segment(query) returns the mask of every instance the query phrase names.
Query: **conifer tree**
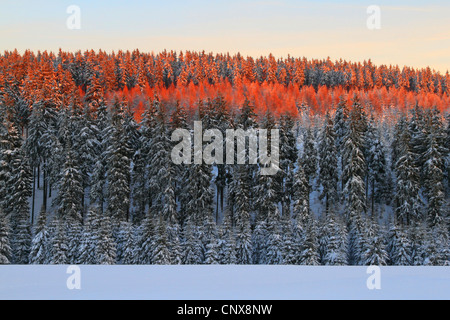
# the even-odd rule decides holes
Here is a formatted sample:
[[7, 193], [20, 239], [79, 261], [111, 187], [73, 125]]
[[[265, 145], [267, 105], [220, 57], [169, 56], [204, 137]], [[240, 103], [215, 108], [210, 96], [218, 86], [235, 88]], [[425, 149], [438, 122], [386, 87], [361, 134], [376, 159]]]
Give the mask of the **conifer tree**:
[[52, 240], [51, 241], [52, 249], [52, 253], [50, 261], [51, 264], [68, 264], [69, 261], [68, 256], [68, 251], [69, 249], [68, 244], [68, 240], [64, 223], [62, 219], [58, 219], [55, 223], [56, 230]]
[[10, 235], [9, 224], [2, 210], [0, 208], [0, 265], [9, 264], [11, 263], [11, 255], [12, 255], [10, 243]]
[[97, 260], [97, 264], [108, 265], [112, 265], [116, 263], [116, 246], [114, 242], [111, 226], [111, 218], [105, 215], [100, 218], [99, 229], [98, 233], [99, 235], [96, 248]]
[[290, 210], [294, 169], [297, 157], [296, 139], [294, 135], [294, 121], [292, 117], [289, 113], [283, 113], [280, 118], [279, 128], [280, 148], [280, 167], [275, 177], [278, 182], [279, 196], [282, 206], [282, 214], [285, 216], [290, 216]]
[[[260, 222], [266, 220], [270, 213], [274, 211], [278, 203], [277, 198], [277, 184], [274, 176], [270, 175], [265, 175], [259, 174], [258, 178], [258, 182], [256, 186], [254, 191], [255, 197], [254, 201], [255, 205], [258, 210], [257, 218]], [[242, 199], [244, 203], [248, 203], [248, 200]], [[244, 174], [243, 180], [245, 181], [247, 178]], [[237, 191], [235, 197], [235, 198], [239, 198]], [[245, 186], [249, 186], [246, 183]]]
[[366, 137], [366, 150], [367, 154], [366, 158], [367, 166], [367, 181], [366, 190], [370, 187], [371, 193], [370, 200], [371, 214], [374, 215], [375, 207], [375, 201], [379, 202], [381, 199], [390, 197], [388, 193], [387, 173], [386, 154], [383, 146], [381, 142], [381, 133], [374, 127], [372, 123], [369, 123], [368, 131]]
[[97, 157], [100, 151], [99, 129], [92, 118], [91, 113], [87, 106], [83, 109], [83, 113], [80, 117], [80, 121], [79, 136], [74, 138], [73, 149], [78, 150], [79, 158], [79, 168], [82, 179], [82, 187], [83, 191], [82, 204], [84, 210], [85, 204], [84, 197], [85, 191], [91, 184], [91, 178]]
[[186, 191], [188, 195], [189, 201], [187, 202], [186, 211], [189, 216], [193, 218], [197, 225], [209, 216], [212, 216], [213, 210], [213, 191], [211, 187], [212, 174], [211, 167], [205, 164], [193, 164], [188, 167], [189, 173], [189, 179], [186, 185]]
[[389, 229], [387, 250], [390, 264], [398, 266], [407, 266], [411, 264], [411, 251], [410, 242], [405, 231], [399, 226], [392, 224], [390, 230]]
[[96, 119], [94, 124], [97, 128], [99, 133], [98, 137], [99, 147], [95, 155], [94, 164], [92, 171], [90, 190], [90, 194], [89, 196], [91, 204], [95, 204], [99, 206], [100, 212], [104, 212], [104, 203], [106, 199], [105, 193], [106, 185], [107, 164], [108, 156], [107, 151], [109, 140], [108, 138], [109, 130], [106, 105], [101, 103], [98, 108], [96, 114]]
[[206, 246], [205, 260], [205, 264], [218, 264], [219, 262], [219, 255], [218, 248], [219, 250], [218, 240], [216, 239], [211, 239], [209, 243]]
[[19, 134], [14, 124], [9, 124], [0, 118], [0, 191], [0, 207], [9, 212], [12, 210], [12, 202], [11, 193], [13, 193], [11, 180], [12, 178], [14, 167], [17, 163], [17, 158], [21, 145]]
[[167, 228], [168, 246], [170, 254], [170, 264], [172, 264], [177, 265], [182, 264], [182, 253], [183, 255], [180, 237], [180, 227], [178, 223], [174, 222], [169, 224]]
[[30, 210], [29, 202], [29, 198], [32, 194], [32, 182], [31, 171], [23, 148], [20, 148], [15, 155], [12, 164], [13, 169], [8, 184], [10, 186], [9, 193], [6, 197], [7, 201], [7, 208], [13, 213], [13, 217], [19, 215], [23, 218], [28, 218]]
[[306, 226], [306, 222], [310, 219], [310, 207], [308, 183], [304, 172], [303, 165], [303, 161], [298, 157], [297, 168], [294, 176], [293, 191], [293, 218], [297, 220], [302, 226]]
[[306, 225], [306, 229], [304, 235], [304, 239], [302, 239], [302, 243], [300, 257], [300, 264], [305, 265], [320, 265], [319, 259], [317, 237], [317, 230], [316, 221], [312, 218], [310, 218]]
[[388, 255], [385, 248], [384, 238], [377, 223], [372, 221], [367, 224], [367, 237], [363, 247], [361, 260], [363, 265], [378, 265], [380, 266], [387, 265], [388, 259]]
[[49, 254], [50, 236], [47, 227], [47, 214], [45, 210], [41, 210], [34, 232], [34, 237], [33, 235], [31, 246], [29, 264], [45, 264], [49, 263], [50, 259]]
[[81, 222], [69, 219], [66, 223], [68, 243], [68, 247], [67, 256], [69, 264], [75, 264], [78, 262], [81, 251], [82, 236], [83, 230]]
[[300, 249], [296, 241], [294, 232], [292, 224], [289, 217], [283, 216], [281, 222], [281, 229], [282, 235], [281, 240], [282, 238], [281, 250], [283, 257], [282, 264], [287, 265], [292, 265], [296, 264]]
[[171, 259], [170, 258], [170, 254], [168, 246], [167, 232], [166, 229], [165, 222], [162, 217], [160, 217], [157, 225], [156, 232], [156, 236], [154, 242], [153, 254], [152, 261], [153, 264], [162, 265], [166, 265], [170, 264]]
[[138, 258], [137, 260], [139, 264], [143, 264], [147, 265], [152, 264], [152, 260], [153, 244], [155, 236], [155, 230], [153, 217], [146, 215], [148, 216], [144, 219], [139, 231], [138, 236], [136, 243], [137, 252]]
[[147, 102], [145, 105], [145, 109], [140, 123], [139, 146], [134, 156], [134, 163], [132, 175], [132, 179], [133, 183], [132, 188], [132, 196], [134, 205], [137, 210], [137, 215], [133, 220], [140, 221], [145, 218], [146, 208], [151, 209], [154, 193], [150, 188], [151, 174], [151, 157], [153, 156], [152, 149], [154, 134], [154, 128], [156, 128], [156, 103]]
[[197, 237], [197, 226], [193, 223], [193, 219], [188, 219], [185, 226], [184, 235], [184, 264], [195, 265], [202, 264], [203, 260], [203, 246], [200, 238]]
[[338, 163], [336, 146], [335, 143], [335, 135], [332, 120], [327, 112], [325, 119], [325, 123], [320, 137], [319, 148], [319, 180], [323, 187], [319, 199], [325, 199], [325, 211], [329, 213], [330, 204], [335, 202], [337, 198], [337, 191], [338, 177], [336, 168]]
[[343, 178], [345, 187], [344, 190], [347, 199], [347, 208], [349, 223], [353, 222], [365, 212], [366, 206], [365, 180], [366, 170], [366, 164], [364, 155], [363, 140], [365, 129], [364, 112], [360, 103], [355, 99], [350, 115], [347, 133], [344, 140], [343, 152], [344, 161]]
[[252, 260], [252, 245], [251, 236], [250, 221], [242, 221], [237, 225], [236, 242], [236, 250], [237, 264], [251, 264]]
[[82, 200], [84, 196], [82, 175], [78, 166], [76, 163], [77, 158], [73, 150], [71, 141], [67, 141], [65, 155], [66, 153], [65, 160], [60, 176], [58, 184], [58, 195], [55, 199], [55, 204], [58, 208], [58, 214], [60, 218], [69, 219], [76, 221], [81, 222], [82, 218]]
[[267, 245], [268, 237], [267, 225], [266, 220], [258, 220], [252, 234], [252, 245], [253, 251], [252, 258], [253, 264], [266, 264]]
[[335, 143], [338, 154], [338, 163], [339, 167], [338, 168], [340, 184], [339, 186], [340, 190], [338, 191], [342, 192], [344, 188], [344, 180], [342, 175], [344, 168], [344, 151], [343, 149], [345, 138], [347, 134], [348, 123], [349, 113], [346, 100], [343, 99], [343, 97], [340, 97], [340, 101], [338, 104], [333, 122], [334, 126], [334, 131], [336, 135]]
[[[304, 138], [304, 147], [303, 160], [304, 168], [303, 168], [307, 182], [308, 190], [308, 195], [311, 193], [318, 166], [318, 153], [316, 148], [315, 139], [311, 128], [309, 127], [306, 131]], [[309, 197], [308, 200], [309, 202]]]
[[422, 202], [420, 198], [419, 173], [414, 158], [414, 154], [411, 145], [411, 136], [408, 129], [399, 132], [399, 129], [406, 127], [404, 117], [399, 122], [397, 131], [398, 133], [396, 145], [397, 153], [397, 161], [395, 165], [395, 171], [397, 180], [396, 185], [395, 200], [394, 198], [396, 219], [400, 224], [408, 225], [412, 222], [420, 220], [420, 209]]
[[268, 237], [267, 241], [266, 262], [268, 264], [275, 265], [283, 263], [282, 244], [282, 238], [280, 220], [280, 214], [277, 208], [273, 213], [272, 211], [268, 217]]
[[127, 221], [129, 218], [130, 192], [130, 170], [129, 147], [127, 141], [124, 140], [125, 132], [123, 126], [123, 107], [117, 99], [112, 106], [112, 115], [110, 131], [110, 139], [108, 151], [108, 169], [107, 173], [108, 185], [108, 211], [110, 216], [117, 222], [123, 221]]
[[136, 240], [134, 226], [130, 223], [126, 223], [124, 228], [122, 238], [123, 236], [123, 242], [124, 246], [121, 261], [122, 264], [129, 265], [137, 264], [138, 253], [136, 245]]
[[234, 229], [232, 225], [232, 217], [230, 212], [228, 208], [225, 212], [225, 216], [222, 224], [219, 230], [218, 237], [219, 264], [236, 264], [236, 245], [235, 240]]
[[92, 206], [88, 211], [80, 243], [80, 253], [78, 259], [78, 264], [97, 264], [98, 262], [97, 247], [100, 240], [99, 235], [100, 224], [99, 217], [100, 208]]
[[335, 216], [332, 214], [327, 216], [327, 222], [328, 226], [327, 229], [329, 233], [327, 241], [326, 252], [323, 262], [325, 265], [329, 265], [340, 266], [347, 265], [347, 234], [344, 226], [340, 222], [336, 220]]
[[408, 237], [411, 242], [411, 265], [418, 266], [424, 265], [424, 262], [426, 258], [427, 244], [427, 230], [426, 222], [418, 222], [411, 225], [408, 231]]
[[445, 147], [445, 134], [443, 125], [440, 119], [440, 115], [436, 108], [430, 116], [429, 132], [425, 138], [426, 147], [427, 147], [423, 155], [424, 167], [423, 166], [424, 178], [423, 177], [425, 193], [428, 199], [427, 218], [431, 226], [438, 225], [444, 220], [443, 211], [445, 196], [445, 191], [443, 182], [444, 178], [444, 166], [445, 156], [448, 151]]

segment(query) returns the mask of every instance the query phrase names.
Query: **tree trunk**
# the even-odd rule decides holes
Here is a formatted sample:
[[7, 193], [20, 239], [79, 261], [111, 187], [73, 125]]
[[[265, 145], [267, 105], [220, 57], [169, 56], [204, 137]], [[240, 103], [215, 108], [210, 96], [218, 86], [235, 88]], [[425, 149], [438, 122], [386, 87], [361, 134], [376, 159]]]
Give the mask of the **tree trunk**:
[[37, 169], [37, 188], [40, 189], [40, 164], [38, 164]]
[[[365, 178], [365, 206], [367, 209], [368, 205], [368, 201], [369, 197], [368, 198], [369, 190], [369, 175], [367, 174]], [[367, 210], [366, 208], [366, 212], [367, 214]]]
[[35, 205], [35, 200], [36, 176], [36, 169], [37, 168], [33, 167], [33, 182], [32, 199], [32, 204], [31, 221], [31, 225], [35, 224], [34, 223]]
[[375, 179], [373, 179], [372, 182], [372, 186], [371, 203], [371, 210], [373, 218], [375, 216], [374, 207], [375, 189]]
[[216, 224], [218, 223], [218, 218], [219, 202], [220, 193], [219, 189], [221, 188], [217, 187], [216, 196], [217, 200], [216, 201], [216, 212], [215, 216]]
[[47, 183], [46, 170], [44, 170], [43, 175], [44, 173], [43, 180], [43, 209], [46, 210], [47, 210]]

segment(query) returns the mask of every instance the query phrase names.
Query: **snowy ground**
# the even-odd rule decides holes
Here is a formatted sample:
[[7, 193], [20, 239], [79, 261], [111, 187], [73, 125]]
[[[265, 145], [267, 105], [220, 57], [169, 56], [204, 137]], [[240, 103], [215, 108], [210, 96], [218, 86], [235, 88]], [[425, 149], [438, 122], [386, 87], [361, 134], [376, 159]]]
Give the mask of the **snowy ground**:
[[367, 274], [367, 267], [316, 267], [292, 266], [209, 266], [80, 266], [80, 289], [68, 290], [67, 280], [76, 274], [67, 273], [68, 266], [0, 266], [0, 299], [127, 299], [214, 300], [281, 300], [322, 299], [431, 299], [450, 300], [450, 267], [380, 267], [380, 289], [368, 290], [367, 280], [374, 274]]

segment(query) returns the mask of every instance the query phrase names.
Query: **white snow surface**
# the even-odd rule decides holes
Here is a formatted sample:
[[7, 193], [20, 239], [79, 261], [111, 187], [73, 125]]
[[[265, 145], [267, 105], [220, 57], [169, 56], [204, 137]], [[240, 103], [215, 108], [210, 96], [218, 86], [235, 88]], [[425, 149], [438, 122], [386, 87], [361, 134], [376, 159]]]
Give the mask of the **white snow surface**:
[[92, 300], [103, 299], [108, 300], [113, 299], [204, 300], [301, 300], [305, 299], [358, 300], [397, 299], [404, 300], [450, 300], [450, 267], [380, 267], [380, 279], [381, 289], [368, 290], [367, 281], [371, 275], [366, 267], [267, 266], [206, 265], [186, 266], [94, 266], [80, 265], [80, 290], [68, 290], [66, 283], [71, 274], [67, 272], [68, 265], [31, 266], [6, 265], [0, 267], [0, 300], [17, 299], [36, 300], [60, 299], [67, 300], [87, 299]]

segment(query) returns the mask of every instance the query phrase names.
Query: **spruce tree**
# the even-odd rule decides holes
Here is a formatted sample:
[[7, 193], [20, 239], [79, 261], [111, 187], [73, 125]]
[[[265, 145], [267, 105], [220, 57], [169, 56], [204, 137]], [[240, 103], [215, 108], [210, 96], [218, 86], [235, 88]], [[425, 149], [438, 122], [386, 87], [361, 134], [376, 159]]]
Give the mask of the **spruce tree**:
[[232, 225], [232, 217], [228, 208], [225, 213], [225, 218], [224, 216], [223, 222], [219, 230], [218, 237], [219, 264], [236, 264], [236, 245], [235, 240], [234, 229]]
[[337, 198], [338, 177], [336, 168], [338, 164], [336, 144], [335, 141], [335, 134], [332, 120], [327, 112], [325, 119], [325, 123], [320, 137], [319, 146], [319, 180], [323, 187], [319, 199], [325, 199], [325, 210], [327, 214], [329, 212], [330, 204], [335, 202]]
[[250, 223], [247, 221], [243, 221], [237, 226], [236, 241], [236, 250], [237, 264], [251, 264], [252, 260], [252, 247], [251, 234]]
[[180, 237], [180, 228], [179, 224], [175, 222], [176, 223], [170, 223], [167, 227], [168, 246], [170, 254], [170, 264], [172, 264], [177, 265], [182, 264], [182, 253], [183, 255]]
[[6, 217], [1, 209], [0, 210], [0, 265], [9, 264], [11, 263], [11, 256], [12, 252], [11, 251], [10, 240], [10, 235], [9, 224]]
[[188, 167], [189, 173], [189, 179], [186, 184], [185, 192], [187, 192], [188, 198], [186, 209], [188, 216], [193, 218], [197, 225], [199, 224], [209, 216], [212, 216], [213, 212], [213, 191], [211, 187], [212, 174], [210, 166], [205, 164], [193, 164]]
[[50, 261], [51, 264], [68, 264], [69, 261], [68, 256], [68, 251], [69, 249], [68, 244], [68, 240], [64, 223], [62, 219], [58, 219], [55, 223], [56, 228], [55, 233], [51, 241], [52, 249], [52, 255]]
[[91, 184], [91, 178], [97, 157], [100, 151], [99, 129], [91, 115], [91, 113], [87, 106], [86, 106], [83, 111], [80, 121], [79, 136], [74, 138], [73, 149], [78, 150], [79, 158], [79, 169], [81, 174], [83, 195], [82, 200], [83, 212], [85, 205], [84, 197], [85, 195], [85, 191]]
[[146, 208], [151, 209], [154, 193], [150, 188], [151, 174], [151, 157], [153, 156], [152, 149], [154, 130], [156, 126], [156, 110], [155, 103], [146, 102], [144, 112], [140, 124], [139, 133], [139, 147], [134, 156], [134, 163], [132, 175], [132, 179], [133, 183], [132, 188], [132, 199], [137, 211], [137, 216], [133, 218], [137, 222], [145, 219]]
[[171, 220], [176, 219], [176, 202], [174, 189], [175, 177], [175, 171], [170, 158], [170, 152], [171, 142], [168, 136], [167, 123], [165, 115], [161, 105], [158, 103], [156, 107], [156, 111], [154, 127], [152, 129], [152, 142], [150, 148], [150, 162], [151, 164], [149, 173], [150, 177], [150, 184], [149, 186], [153, 193], [154, 200], [152, 204], [155, 212], [163, 211], [164, 217]]
[[206, 246], [205, 260], [205, 264], [218, 264], [219, 262], [219, 254], [218, 250], [219, 250], [218, 240], [216, 239], [211, 239], [209, 243]]
[[82, 218], [82, 200], [84, 196], [83, 185], [83, 178], [80, 170], [76, 162], [77, 158], [73, 150], [71, 141], [67, 141], [65, 154], [66, 152], [65, 161], [60, 176], [58, 184], [58, 195], [55, 199], [55, 204], [58, 209], [58, 214], [60, 218], [81, 222]]
[[389, 258], [389, 264], [399, 266], [409, 266], [411, 263], [411, 245], [406, 233], [403, 229], [403, 227], [392, 224], [388, 236], [387, 250]]
[[10, 212], [12, 209], [12, 200], [11, 195], [13, 186], [11, 182], [14, 168], [18, 161], [17, 157], [21, 147], [21, 143], [18, 131], [14, 125], [3, 120], [0, 124], [0, 205], [5, 211]]
[[138, 263], [148, 265], [152, 263], [153, 244], [155, 236], [155, 228], [153, 218], [148, 215], [143, 221], [140, 227], [136, 243], [137, 253], [138, 258], [137, 259]]
[[294, 177], [293, 190], [293, 197], [292, 195], [293, 203], [293, 218], [299, 223], [303, 226], [306, 226], [306, 223], [309, 219], [311, 214], [310, 209], [310, 203], [309, 198], [310, 198], [307, 179], [306, 178], [303, 167], [304, 167], [303, 162], [300, 157], [298, 158], [297, 167]]
[[418, 266], [423, 266], [426, 258], [427, 244], [427, 227], [425, 222], [417, 222], [410, 226], [408, 232], [408, 236], [411, 241], [411, 265]]
[[430, 126], [428, 135], [425, 137], [426, 149], [423, 155], [424, 167], [423, 166], [424, 178], [424, 187], [428, 201], [427, 218], [431, 226], [438, 225], [444, 221], [444, 215], [443, 213], [445, 197], [444, 180], [444, 163], [447, 150], [445, 147], [445, 134], [443, 125], [440, 119], [440, 114], [435, 108], [430, 118]]
[[302, 239], [302, 243], [300, 256], [299, 261], [300, 259], [300, 264], [305, 265], [320, 265], [319, 258], [317, 238], [317, 228], [316, 221], [311, 217], [307, 223], [304, 235], [304, 239]]
[[97, 264], [107, 265], [111, 265], [116, 264], [116, 246], [114, 242], [111, 225], [111, 218], [105, 215], [100, 218], [99, 232], [98, 233], [99, 235], [96, 248], [97, 260]]
[[340, 184], [339, 185], [339, 192], [342, 192], [344, 188], [344, 180], [342, 175], [344, 170], [344, 145], [345, 137], [347, 134], [349, 113], [346, 100], [343, 99], [341, 96], [337, 107], [333, 123], [336, 136], [335, 142], [338, 155], [338, 166], [337, 170], [339, 175]]
[[344, 190], [346, 197], [348, 219], [349, 223], [353, 223], [365, 212], [366, 208], [365, 178], [366, 172], [366, 163], [364, 155], [364, 149], [363, 140], [365, 129], [364, 112], [360, 103], [356, 99], [350, 114], [348, 130], [344, 140], [343, 151], [344, 163], [343, 178], [345, 187]]
[[[278, 191], [277, 188], [277, 184], [274, 176], [270, 175], [265, 175], [259, 174], [258, 178], [258, 182], [254, 189], [255, 198], [254, 202], [257, 209], [257, 220], [262, 221], [266, 220], [270, 213], [274, 211], [277, 206], [278, 201], [276, 200]], [[240, 198], [244, 203], [248, 203], [248, 200], [242, 198], [243, 196], [236, 192], [235, 199]], [[242, 179], [244, 181], [248, 178], [244, 175]], [[248, 183], [244, 185], [248, 187]], [[234, 188], [237, 189], [243, 189], [242, 188]]]
[[[304, 146], [303, 159], [302, 161], [304, 165], [304, 171], [307, 182], [308, 190], [308, 197], [310, 193], [311, 193], [314, 181], [315, 180], [318, 166], [318, 153], [316, 148], [315, 139], [311, 128], [309, 127], [306, 131], [304, 138]], [[309, 197], [308, 200], [309, 202]]]
[[257, 222], [252, 234], [252, 245], [253, 251], [252, 258], [253, 264], [266, 264], [267, 245], [268, 237], [267, 225], [266, 220], [261, 220]]
[[92, 206], [89, 210], [85, 221], [80, 243], [80, 253], [78, 259], [78, 264], [97, 264], [98, 262], [97, 247], [100, 240], [99, 235], [100, 224], [99, 217], [100, 208]]
[[388, 255], [385, 249], [384, 237], [377, 223], [372, 221], [367, 224], [367, 239], [364, 244], [361, 254], [362, 265], [377, 265], [382, 266], [387, 265], [388, 259]]
[[152, 261], [153, 264], [160, 265], [166, 265], [170, 264], [171, 259], [168, 245], [167, 232], [165, 222], [162, 217], [160, 217], [156, 229], [156, 234], [154, 242]]
[[411, 222], [420, 221], [421, 211], [420, 209], [422, 202], [420, 198], [419, 172], [415, 162], [411, 144], [411, 136], [408, 129], [399, 132], [399, 128], [406, 128], [405, 119], [401, 118], [397, 127], [396, 147], [397, 151], [397, 160], [395, 164], [395, 171], [397, 180], [396, 185], [396, 191], [394, 197], [396, 219], [400, 224], [409, 225]]
[[203, 246], [200, 238], [197, 237], [197, 226], [193, 223], [193, 219], [188, 219], [185, 225], [184, 236], [184, 245], [183, 243], [184, 258], [183, 260], [184, 264], [195, 265], [202, 264], [203, 260]]
[[47, 214], [45, 210], [41, 210], [37, 223], [34, 230], [34, 235], [32, 239], [30, 254], [29, 260], [30, 264], [46, 264], [50, 262], [49, 252], [50, 253], [49, 247], [50, 243], [50, 236], [47, 227]]
[[82, 234], [83, 230], [81, 222], [69, 219], [66, 223], [67, 225], [68, 248], [67, 254], [68, 262], [70, 264], [76, 264], [78, 261], [81, 253], [80, 248], [81, 250], [81, 244]]
[[370, 123], [366, 138], [366, 143], [367, 145], [366, 150], [367, 154], [366, 158], [367, 164], [367, 183], [366, 188], [370, 187], [371, 193], [370, 200], [371, 214], [374, 215], [376, 201], [379, 203], [382, 199], [391, 197], [388, 193], [389, 186], [387, 181], [388, 177], [386, 159], [386, 153], [381, 142], [381, 133]]
[[282, 264], [287, 265], [293, 265], [297, 263], [297, 258], [299, 254], [299, 246], [297, 245], [293, 228], [290, 217], [283, 216], [281, 220], [281, 229], [282, 235], [281, 239], [282, 241], [281, 248], [281, 252], [283, 257]]
[[280, 218], [280, 214], [277, 208], [275, 211], [271, 213], [268, 217], [268, 238], [267, 240], [266, 263], [272, 265], [276, 265], [284, 263], [283, 262], [282, 245], [282, 239]]
[[132, 265], [137, 264], [137, 257], [138, 253], [136, 245], [136, 240], [134, 226], [130, 223], [126, 223], [122, 232], [123, 232], [122, 236], [124, 246], [122, 254], [121, 263], [125, 265]]
[[335, 216], [332, 214], [327, 216], [326, 220], [328, 225], [327, 230], [329, 232], [327, 241], [326, 252], [325, 256], [323, 260], [323, 264], [333, 266], [342, 266], [347, 265], [347, 234], [344, 226], [341, 222], [336, 220]]
[[279, 196], [282, 206], [282, 216], [290, 216], [290, 210], [294, 169], [297, 157], [296, 139], [294, 133], [294, 125], [295, 125], [293, 117], [288, 113], [284, 113], [280, 116], [279, 127], [280, 151], [280, 160], [279, 158], [280, 167], [275, 177], [278, 182]]
[[222, 259], [221, 264], [235, 265], [237, 262], [236, 243], [235, 236], [234, 232], [229, 232], [226, 241]]
[[108, 154], [108, 168], [107, 172], [108, 186], [108, 212], [115, 222], [128, 221], [129, 217], [130, 195], [130, 168], [129, 147], [127, 141], [124, 140], [125, 132], [123, 126], [123, 108], [120, 102], [117, 99], [114, 103], [111, 111], [112, 115], [110, 128]]
[[107, 168], [108, 154], [107, 152], [109, 140], [108, 138], [109, 132], [107, 108], [105, 104], [101, 103], [97, 110], [94, 124], [98, 131], [98, 148], [95, 153], [95, 155], [90, 184], [90, 192], [89, 196], [91, 204], [94, 204], [99, 206], [101, 212], [103, 213], [104, 205], [106, 198], [105, 192]]
[[13, 260], [15, 264], [29, 264], [29, 259], [31, 247], [31, 230], [29, 221], [28, 217], [20, 217], [17, 222], [14, 230], [12, 246], [13, 252]]
[[30, 210], [29, 202], [29, 198], [32, 194], [32, 181], [31, 172], [23, 147], [17, 151], [12, 164], [13, 168], [10, 180], [8, 182], [10, 189], [9, 193], [7, 196], [9, 209], [13, 212], [13, 217], [28, 218]]
[[9, 184], [12, 187], [9, 195], [9, 206], [12, 210], [11, 220], [12, 224], [12, 234], [11, 245], [13, 252], [13, 261], [17, 264], [27, 264], [29, 259], [29, 255], [31, 247], [31, 230], [29, 212], [30, 214], [29, 198], [32, 194], [31, 187], [32, 189], [31, 182], [32, 182], [30, 169], [25, 156], [23, 148], [22, 147], [14, 158], [12, 175]]

